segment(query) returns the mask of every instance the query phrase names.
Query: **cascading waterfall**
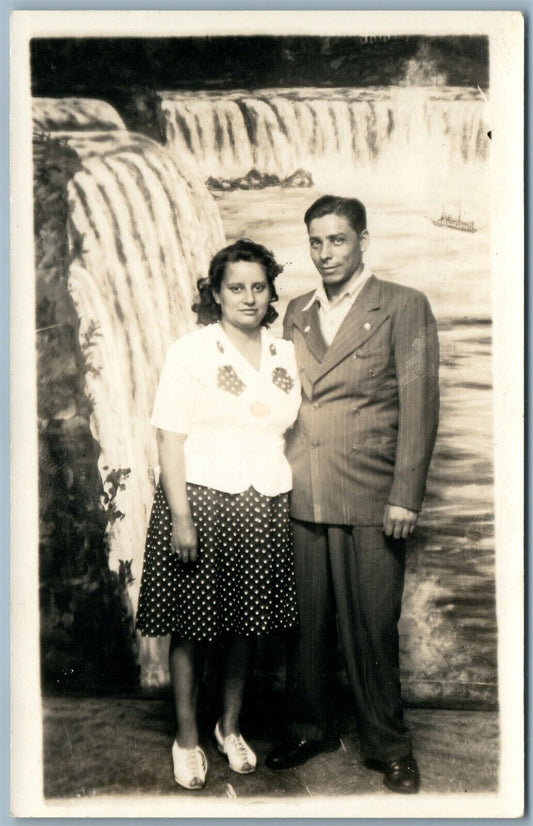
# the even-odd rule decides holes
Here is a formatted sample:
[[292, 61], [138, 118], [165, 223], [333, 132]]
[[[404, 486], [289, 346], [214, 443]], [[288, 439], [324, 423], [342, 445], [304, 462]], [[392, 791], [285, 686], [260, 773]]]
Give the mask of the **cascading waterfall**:
[[116, 110], [106, 102], [97, 99], [83, 98], [35, 98], [32, 102], [32, 115], [34, 129], [43, 131], [72, 130], [88, 129], [106, 131], [126, 128], [122, 119]]
[[341, 168], [344, 173], [380, 163], [394, 170], [399, 162], [407, 164], [412, 157], [419, 165], [426, 157], [435, 168], [485, 159], [488, 149], [487, 128], [484, 122], [485, 100], [478, 91], [446, 87], [392, 87], [361, 89], [315, 89], [259, 90], [253, 95], [242, 92], [220, 93], [160, 92], [168, 144], [175, 156], [193, 158], [203, 178], [225, 179], [244, 175], [251, 169], [285, 178], [301, 167], [311, 172], [319, 187], [329, 181], [332, 167]]
[[[117, 569], [119, 559], [133, 560], [132, 571], [135, 578], [129, 595], [136, 606], [141, 574], [145, 534], [153, 493], [157, 459], [150, 417], [156, 385], [166, 351], [173, 340], [191, 329], [195, 320], [190, 308], [197, 278], [206, 274], [212, 254], [225, 243], [219, 214], [209, 192], [186, 162], [178, 165], [168, 150], [148, 138], [117, 128], [113, 131], [54, 132], [54, 138], [64, 139], [78, 154], [83, 165], [70, 184], [71, 215], [70, 224], [72, 262], [68, 283], [80, 318], [80, 337], [91, 363], [86, 387], [95, 404], [90, 427], [102, 450], [99, 465], [104, 481], [109, 469], [130, 468], [131, 473], [116, 503], [125, 516], [112, 527], [110, 566]], [[155, 641], [142, 640], [140, 654], [143, 684], [157, 684], [167, 679]], [[48, 128], [72, 121], [70, 107], [60, 100], [55, 121], [48, 101]], [[100, 112], [93, 106], [97, 129]], [[108, 107], [102, 111], [108, 123]]]

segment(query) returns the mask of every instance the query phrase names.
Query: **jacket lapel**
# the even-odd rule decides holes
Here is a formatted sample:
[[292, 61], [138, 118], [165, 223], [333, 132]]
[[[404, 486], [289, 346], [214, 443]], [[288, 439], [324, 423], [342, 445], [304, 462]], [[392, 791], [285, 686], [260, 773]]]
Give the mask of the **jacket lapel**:
[[294, 323], [302, 333], [308, 350], [310, 351], [317, 361], [321, 362], [328, 350], [327, 345], [323, 338], [320, 328], [318, 314], [318, 304], [315, 300], [310, 308], [302, 311], [294, 317]]
[[321, 360], [321, 364], [317, 372], [316, 379], [320, 378], [368, 340], [388, 317], [389, 313], [381, 309], [380, 282], [372, 275], [362, 289], [341, 325], [330, 346]]

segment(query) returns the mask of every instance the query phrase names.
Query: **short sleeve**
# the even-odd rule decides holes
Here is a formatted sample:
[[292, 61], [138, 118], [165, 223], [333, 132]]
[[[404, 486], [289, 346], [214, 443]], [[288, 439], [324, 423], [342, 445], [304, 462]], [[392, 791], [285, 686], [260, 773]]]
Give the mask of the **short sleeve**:
[[189, 432], [195, 407], [195, 398], [198, 391], [198, 383], [194, 377], [192, 366], [193, 362], [185, 339], [180, 339], [171, 346], [165, 361], [156, 393], [151, 422], [157, 428], [173, 432], [186, 434]]
[[285, 342], [286, 346], [286, 355], [289, 372], [298, 379], [298, 368], [296, 360], [296, 355], [294, 345], [290, 339]]

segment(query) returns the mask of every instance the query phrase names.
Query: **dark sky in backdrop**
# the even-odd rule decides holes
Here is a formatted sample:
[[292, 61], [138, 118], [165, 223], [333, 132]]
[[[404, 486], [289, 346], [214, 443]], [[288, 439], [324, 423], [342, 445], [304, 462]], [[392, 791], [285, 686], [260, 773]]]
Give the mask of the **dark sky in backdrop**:
[[489, 81], [488, 38], [471, 36], [430, 37], [423, 36], [361, 37], [260, 36], [241, 37], [220, 36], [187, 38], [74, 38], [33, 39], [31, 47], [32, 91], [35, 96], [112, 96], [112, 90], [130, 88], [155, 91], [206, 88], [219, 89], [291, 86], [347, 86], [354, 87], [398, 84], [408, 77], [415, 82], [428, 84], [437, 77], [447, 85], [487, 87]]

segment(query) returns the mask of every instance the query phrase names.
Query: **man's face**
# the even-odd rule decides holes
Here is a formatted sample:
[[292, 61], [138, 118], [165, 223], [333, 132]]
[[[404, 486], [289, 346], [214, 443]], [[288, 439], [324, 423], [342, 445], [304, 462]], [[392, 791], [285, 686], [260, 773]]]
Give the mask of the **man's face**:
[[346, 217], [332, 213], [312, 220], [308, 228], [311, 257], [322, 278], [327, 292], [330, 297], [335, 297], [341, 293], [345, 284], [357, 273], [361, 272], [363, 267], [363, 252], [367, 249], [369, 237], [366, 229], [359, 234], [354, 230]]

